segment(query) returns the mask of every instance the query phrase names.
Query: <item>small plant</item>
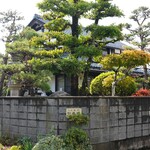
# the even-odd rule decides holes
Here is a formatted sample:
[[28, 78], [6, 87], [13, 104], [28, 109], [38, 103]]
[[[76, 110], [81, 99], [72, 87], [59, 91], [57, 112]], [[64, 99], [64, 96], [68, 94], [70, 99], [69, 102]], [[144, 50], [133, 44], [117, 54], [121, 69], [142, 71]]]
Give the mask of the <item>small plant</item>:
[[32, 150], [66, 150], [64, 149], [63, 148], [64, 144], [63, 139], [62, 139], [58, 136], [52, 135], [50, 135], [46, 137], [39, 140], [38, 144], [37, 142], [36, 144], [33, 148]]
[[67, 132], [64, 137], [65, 146], [65, 150], [92, 150], [92, 147], [89, 140], [87, 133], [82, 129], [74, 127], [71, 127]]
[[89, 120], [89, 117], [84, 115], [80, 113], [78, 113], [76, 114], [68, 115], [67, 117], [69, 121], [73, 122], [75, 126], [76, 125], [79, 126], [80, 125], [84, 125], [88, 124]]
[[15, 145], [13, 146], [8, 149], [9, 150], [21, 150], [21, 146], [17, 146]]
[[31, 139], [26, 137], [25, 137], [21, 139], [17, 142], [21, 145], [21, 150], [32, 150], [33, 146], [33, 143]]
[[4, 147], [0, 142], [0, 150], [4, 148]]
[[1, 135], [0, 138], [0, 143], [3, 145], [8, 146], [17, 145], [18, 138], [16, 137], [11, 138], [10, 136], [6, 134], [7, 135]]
[[135, 91], [137, 92], [132, 95], [133, 96], [150, 96], [150, 90], [148, 89], [144, 89], [143, 88], [139, 89], [138, 91]]

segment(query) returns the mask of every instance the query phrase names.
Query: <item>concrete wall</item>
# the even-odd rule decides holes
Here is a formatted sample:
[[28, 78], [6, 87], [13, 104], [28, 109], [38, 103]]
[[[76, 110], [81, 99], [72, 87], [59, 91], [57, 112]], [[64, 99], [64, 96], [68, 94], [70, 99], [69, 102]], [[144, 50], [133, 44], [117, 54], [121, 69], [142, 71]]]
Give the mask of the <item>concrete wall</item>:
[[51, 129], [53, 128], [56, 134], [63, 134], [68, 129], [69, 125], [66, 116], [66, 108], [82, 108], [82, 112], [90, 117], [90, 121], [87, 126], [83, 127], [89, 135], [92, 143], [96, 150], [102, 149], [109, 150], [124, 150], [136, 148], [139, 148], [143, 146], [150, 146], [150, 137], [149, 139], [150, 131], [150, 97], [136, 97], [138, 98], [130, 97], [54, 97], [2, 97], [0, 99], [0, 130], [3, 135], [8, 134], [15, 136], [29, 136], [36, 140], [37, 136], [44, 135], [50, 132]]

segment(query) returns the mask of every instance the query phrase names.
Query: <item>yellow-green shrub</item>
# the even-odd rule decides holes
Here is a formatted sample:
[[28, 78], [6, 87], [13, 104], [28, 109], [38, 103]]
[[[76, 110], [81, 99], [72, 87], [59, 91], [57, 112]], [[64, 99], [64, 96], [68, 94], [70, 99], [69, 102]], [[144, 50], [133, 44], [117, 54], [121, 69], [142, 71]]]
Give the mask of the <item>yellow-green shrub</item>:
[[[114, 80], [114, 72], [106, 72], [108, 73], [103, 73], [98, 76], [92, 80], [90, 87], [90, 93], [94, 95], [104, 95], [108, 96], [111, 95], [111, 91], [112, 83]], [[116, 95], [121, 96], [129, 96], [133, 94], [136, 90], [136, 83], [132, 77], [127, 76], [123, 78], [124, 74], [123, 73], [119, 73], [118, 77], [116, 78], [118, 79], [122, 79], [119, 81], [118, 82], [116, 86]]]

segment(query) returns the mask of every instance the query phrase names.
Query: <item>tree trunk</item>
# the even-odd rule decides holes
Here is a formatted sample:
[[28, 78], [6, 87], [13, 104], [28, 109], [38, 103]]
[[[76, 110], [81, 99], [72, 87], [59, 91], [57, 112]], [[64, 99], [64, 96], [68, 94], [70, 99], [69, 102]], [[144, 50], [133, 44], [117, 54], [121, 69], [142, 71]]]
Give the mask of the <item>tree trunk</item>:
[[77, 96], [78, 94], [78, 76], [76, 75], [72, 75], [71, 78], [71, 95], [73, 96]]
[[147, 66], [145, 65], [143, 66], [144, 72], [144, 76], [145, 80], [149, 80], [148, 79]]
[[[3, 94], [3, 90], [5, 78], [5, 73], [3, 71], [0, 79], [0, 96], [4, 95]], [[7, 62], [8, 58], [9, 57], [5, 56], [3, 58], [3, 64], [5, 64], [6, 66]]]
[[86, 88], [87, 86], [88, 88], [88, 72], [89, 71], [85, 70], [83, 77], [82, 85], [80, 90], [79, 95], [85, 95], [83, 96], [87, 95]]
[[112, 96], [115, 96], [116, 93], [115, 92], [116, 85], [115, 81], [113, 82], [112, 83]]
[[[71, 25], [72, 32], [72, 36], [76, 38], [78, 38], [79, 34], [78, 30], [79, 22], [79, 17], [76, 13], [73, 17], [72, 15], [72, 27]], [[78, 95], [78, 76], [76, 75], [71, 75], [71, 95], [75, 96]], [[74, 49], [76, 45], [72, 45], [72, 53], [74, 53]], [[74, 0], [74, 3], [78, 3], [78, 0]]]
[[116, 89], [117, 79], [117, 75], [118, 71], [115, 71], [114, 77], [114, 81], [112, 83], [112, 90], [111, 88], [112, 92], [112, 96], [115, 96], [116, 94]]

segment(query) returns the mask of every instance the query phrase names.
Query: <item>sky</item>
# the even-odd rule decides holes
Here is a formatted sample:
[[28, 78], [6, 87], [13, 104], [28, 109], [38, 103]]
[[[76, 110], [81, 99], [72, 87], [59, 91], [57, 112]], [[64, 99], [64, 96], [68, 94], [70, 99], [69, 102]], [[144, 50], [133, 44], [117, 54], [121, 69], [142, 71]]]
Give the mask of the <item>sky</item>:
[[[40, 9], [39, 11], [36, 5], [37, 3], [43, 1], [41, 0], [3, 0], [3, 1], [1, 0], [0, 5], [0, 11], [6, 11], [12, 9], [10, 10], [15, 10], [20, 13], [21, 16], [24, 16], [24, 21], [22, 22], [25, 27], [32, 19], [35, 13], [40, 14]], [[116, 5], [122, 10], [125, 15], [125, 17], [119, 18], [114, 18], [113, 20], [107, 19], [102, 22], [103, 23], [107, 24], [108, 22], [113, 23], [117, 23], [128, 22], [128, 19], [131, 14], [131, 12], [135, 9], [136, 9], [141, 6], [143, 6], [150, 7], [150, 3], [149, 2], [150, 0], [112, 0], [112, 3]], [[5, 49], [4, 45], [1, 41], [0, 43], [0, 53], [4, 53]], [[87, 20], [82, 20], [82, 23], [85, 25], [89, 23]]]

